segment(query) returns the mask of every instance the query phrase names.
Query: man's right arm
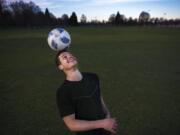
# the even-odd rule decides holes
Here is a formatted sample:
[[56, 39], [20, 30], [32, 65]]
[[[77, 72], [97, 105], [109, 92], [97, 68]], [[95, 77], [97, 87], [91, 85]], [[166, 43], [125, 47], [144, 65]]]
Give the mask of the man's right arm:
[[111, 132], [112, 133], [116, 133], [117, 125], [116, 120], [112, 118], [108, 118], [100, 120], [89, 121], [85, 120], [81, 120], [75, 119], [75, 115], [73, 114], [63, 117], [63, 120], [66, 125], [69, 129], [70, 131], [75, 132], [82, 131], [86, 131], [95, 129], [102, 128], [106, 130]]

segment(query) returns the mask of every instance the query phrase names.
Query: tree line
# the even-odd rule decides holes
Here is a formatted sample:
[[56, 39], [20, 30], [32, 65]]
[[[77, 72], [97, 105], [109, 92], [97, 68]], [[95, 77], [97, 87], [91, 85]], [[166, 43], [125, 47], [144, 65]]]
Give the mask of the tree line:
[[76, 26], [77, 24], [77, 17], [74, 11], [70, 17], [69, 17], [65, 13], [61, 18], [57, 18], [50, 12], [49, 11], [47, 7], [45, 10], [45, 12], [42, 11], [38, 5], [31, 1], [30, 2], [18, 1], [8, 3], [4, 0], [0, 0], [0, 25], [1, 27], [8, 26], [21, 26], [25, 27], [38, 26], [46, 26], [63, 25], [67, 25]]
[[108, 21], [100, 21], [96, 19], [94, 19], [89, 22], [87, 21], [87, 17], [83, 14], [81, 15], [79, 23], [78, 21], [76, 13], [74, 11], [69, 17], [67, 14], [63, 14], [62, 16], [58, 18], [55, 16], [46, 8], [44, 12], [42, 11], [40, 7], [33, 2], [32, 1], [28, 2], [20, 1], [16, 1], [8, 3], [7, 2], [6, 0], [0, 0], [0, 27], [8, 27], [10, 26], [15, 27], [13, 26], [20, 27], [24, 27], [41, 26], [39, 27], [46, 26], [83, 26], [98, 25], [102, 25], [106, 26], [111, 25], [109, 26], [115, 25], [113, 26], [126, 25], [176, 25], [174, 26], [180, 25], [180, 19], [172, 19], [168, 20], [163, 18], [151, 18], [149, 13], [144, 11], [140, 13], [139, 18], [132, 19], [134, 18], [131, 17], [127, 18], [122, 14], [119, 13], [110, 15]]

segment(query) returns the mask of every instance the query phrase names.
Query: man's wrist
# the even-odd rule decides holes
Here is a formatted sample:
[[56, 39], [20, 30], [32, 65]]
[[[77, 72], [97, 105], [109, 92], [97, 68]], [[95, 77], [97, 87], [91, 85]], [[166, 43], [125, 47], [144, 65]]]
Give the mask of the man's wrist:
[[100, 120], [99, 121], [98, 128], [105, 128], [105, 123], [107, 122], [105, 122], [107, 118]]

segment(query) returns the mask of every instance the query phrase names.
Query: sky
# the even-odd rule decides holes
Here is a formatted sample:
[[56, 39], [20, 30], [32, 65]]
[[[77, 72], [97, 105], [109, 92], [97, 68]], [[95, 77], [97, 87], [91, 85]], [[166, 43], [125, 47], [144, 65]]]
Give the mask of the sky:
[[[68, 14], [69, 17], [73, 12], [75, 12], [78, 18], [79, 21], [82, 14], [84, 14], [87, 18], [88, 21], [95, 19], [102, 21], [103, 20], [107, 21], [108, 20], [110, 15], [112, 14], [116, 14], [117, 12], [118, 11], [126, 17], [138, 18], [140, 13], [143, 11], [149, 12], [152, 18], [153, 17], [161, 17], [165, 18], [170, 19], [180, 18], [180, 0], [31, 0], [32, 1], [36, 4], [40, 6], [40, 8], [44, 11], [46, 7], [47, 9], [48, 7], [49, 11], [53, 13], [56, 17], [60, 17], [64, 14]], [[23, 0], [23, 1], [27, 2], [31, 1], [29, 0]], [[15, 0], [8, 0], [11, 1], [17, 1]]]

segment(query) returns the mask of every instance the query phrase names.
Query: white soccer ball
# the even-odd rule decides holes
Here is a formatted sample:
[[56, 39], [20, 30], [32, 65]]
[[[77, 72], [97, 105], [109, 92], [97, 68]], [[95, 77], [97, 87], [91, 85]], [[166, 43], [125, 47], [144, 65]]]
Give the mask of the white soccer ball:
[[71, 43], [71, 39], [70, 35], [65, 29], [61, 28], [56, 28], [52, 30], [51, 30], [48, 35], [47, 42], [48, 40], [48, 46], [49, 44], [50, 48], [56, 51], [58, 51], [62, 50], [66, 48], [70, 48], [69, 47]]

